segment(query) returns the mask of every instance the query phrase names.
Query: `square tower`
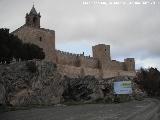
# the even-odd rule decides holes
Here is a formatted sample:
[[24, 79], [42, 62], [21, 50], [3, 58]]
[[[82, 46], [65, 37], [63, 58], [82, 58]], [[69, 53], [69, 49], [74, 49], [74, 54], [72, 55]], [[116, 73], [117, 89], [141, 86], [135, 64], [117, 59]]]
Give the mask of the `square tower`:
[[99, 45], [92, 46], [93, 58], [94, 58], [98, 59], [99, 63], [99, 67], [102, 69], [110, 69], [111, 60], [110, 51], [110, 45], [101, 44], [97, 44]]
[[124, 65], [126, 66], [124, 66], [126, 71], [135, 71], [135, 59], [133, 58], [127, 58], [125, 59], [124, 60]]

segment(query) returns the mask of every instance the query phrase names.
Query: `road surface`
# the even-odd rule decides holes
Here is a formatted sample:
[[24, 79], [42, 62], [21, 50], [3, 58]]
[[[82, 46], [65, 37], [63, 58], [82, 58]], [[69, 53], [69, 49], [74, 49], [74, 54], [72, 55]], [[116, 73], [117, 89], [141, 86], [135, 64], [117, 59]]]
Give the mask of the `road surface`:
[[160, 110], [159, 105], [159, 101], [152, 99], [146, 99], [142, 101], [134, 101], [125, 103], [115, 104], [88, 104], [84, 105], [66, 106], [57, 106], [41, 108], [35, 108], [28, 110], [21, 110], [13, 111], [2, 113], [0, 113], [0, 120], [160, 120], [160, 114], [159, 116]]

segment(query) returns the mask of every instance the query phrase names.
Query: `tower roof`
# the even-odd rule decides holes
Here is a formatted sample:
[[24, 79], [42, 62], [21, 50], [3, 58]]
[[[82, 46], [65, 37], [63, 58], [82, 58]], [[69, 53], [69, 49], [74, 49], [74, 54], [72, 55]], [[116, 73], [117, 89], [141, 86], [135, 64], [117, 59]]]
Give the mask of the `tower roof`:
[[38, 15], [36, 10], [34, 6], [34, 4], [29, 14]]

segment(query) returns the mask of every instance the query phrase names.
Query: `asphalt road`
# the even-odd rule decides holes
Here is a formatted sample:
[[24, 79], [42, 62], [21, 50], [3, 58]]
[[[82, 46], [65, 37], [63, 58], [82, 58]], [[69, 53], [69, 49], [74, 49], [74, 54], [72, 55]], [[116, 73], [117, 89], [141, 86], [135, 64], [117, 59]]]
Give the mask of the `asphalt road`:
[[0, 113], [0, 120], [160, 120], [159, 112], [160, 112], [159, 106], [159, 102], [153, 99], [146, 99], [143, 101], [134, 101], [125, 103], [115, 104], [89, 104], [85, 105], [65, 106], [60, 106], [54, 107], [56, 106], [51, 107], [35, 109], [25, 110], [12, 111], [10, 112]]

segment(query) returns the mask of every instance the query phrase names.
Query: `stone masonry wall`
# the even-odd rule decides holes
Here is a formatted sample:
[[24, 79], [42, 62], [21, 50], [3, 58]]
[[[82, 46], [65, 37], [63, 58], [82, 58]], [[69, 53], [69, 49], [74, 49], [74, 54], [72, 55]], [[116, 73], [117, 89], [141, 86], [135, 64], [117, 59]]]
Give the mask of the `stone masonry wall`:
[[101, 73], [103, 76], [103, 78], [108, 78], [118, 76], [131, 76], [129, 77], [133, 76], [132, 77], [136, 76], [136, 72], [135, 71], [131, 71], [117, 70], [102, 70], [102, 73]]
[[87, 68], [93, 68], [94, 69], [99, 67], [99, 65], [98, 60], [92, 57], [86, 56], [88, 57], [84, 56], [80, 56], [79, 60], [80, 58], [80, 66]]
[[[74, 54], [66, 52], [60, 51], [61, 50], [56, 50], [57, 56], [57, 63], [59, 64], [72, 66], [79, 67], [87, 68], [100, 69], [100, 68], [99, 64], [98, 59], [88, 56], [84, 56], [83, 54]], [[127, 65], [125, 60], [125, 62], [121, 62], [114, 60], [112, 60], [109, 67], [110, 69], [108, 70], [126, 70], [127, 72], [128, 68], [127, 70], [126, 67], [131, 67], [129, 66], [131, 63], [128, 65], [128, 64]], [[129, 70], [130, 72], [131, 70], [131, 69]]]
[[73, 78], [78, 78], [76, 77], [82, 76], [83, 72], [81, 68], [82, 67], [76, 67], [67, 65], [63, 65], [57, 64], [57, 70], [60, 74], [61, 72], [61, 75], [66, 76]]
[[135, 76], [135, 72], [134, 69], [129, 69], [131, 70], [126, 69], [126, 67], [130, 67], [129, 65], [133, 63], [131, 63], [127, 66], [126, 62], [128, 62], [129, 61], [121, 62], [114, 60], [112, 60], [109, 67], [111, 68], [108, 70], [103, 69], [99, 68], [99, 64], [98, 60], [94, 58], [89, 56], [85, 56], [82, 54], [74, 54], [57, 50], [56, 52], [57, 54], [57, 63], [63, 66], [59, 67], [64, 74], [65, 75], [69, 75], [71, 77], [76, 76], [80, 76], [89, 75], [97, 77], [95, 78], [102, 77], [106, 78], [110, 77], [114, 77], [120, 74], [125, 75], [131, 76]]
[[64, 76], [65, 75], [72, 78], [75, 78], [89, 75], [91, 76], [95, 76], [97, 78], [109, 78], [119, 76], [128, 76], [132, 77], [130, 76], [134, 77], [136, 74], [136, 72], [135, 71], [131, 71], [115, 70], [103, 70], [90, 68], [78, 67], [66, 65], [62, 65], [58, 64], [57, 67], [59, 69], [57, 69], [59, 72], [60, 73]]
[[81, 56], [77, 54], [73, 54], [71, 53], [65, 52], [58, 50], [56, 51], [57, 57], [57, 63], [59, 64], [66, 65], [75, 66], [79, 66], [78, 56]]
[[87, 75], [92, 76], [94, 76], [96, 78], [101, 78], [100, 69], [87, 68], [83, 68], [84, 76], [89, 76]]
[[42, 48], [43, 48], [44, 51], [46, 56], [45, 58], [46, 60], [50, 60], [54, 62], [55, 62], [56, 59], [54, 58], [56, 57], [55, 54], [55, 32], [53, 31], [41, 28], [36, 28], [32, 27], [22, 26], [22, 27], [13, 32], [12, 33], [25, 42], [30, 43], [36, 44], [37, 45]]
[[111, 70], [124, 70], [124, 62], [120, 62], [115, 60], [112, 60], [111, 63]]
[[84, 54], [74, 54], [70, 53], [57, 50], [56, 52], [57, 54], [57, 62], [58, 64], [67, 65], [73, 66], [80, 67], [80, 66], [88, 68], [98, 68], [98, 60], [93, 58], [94, 57], [86, 56], [82, 55]]

